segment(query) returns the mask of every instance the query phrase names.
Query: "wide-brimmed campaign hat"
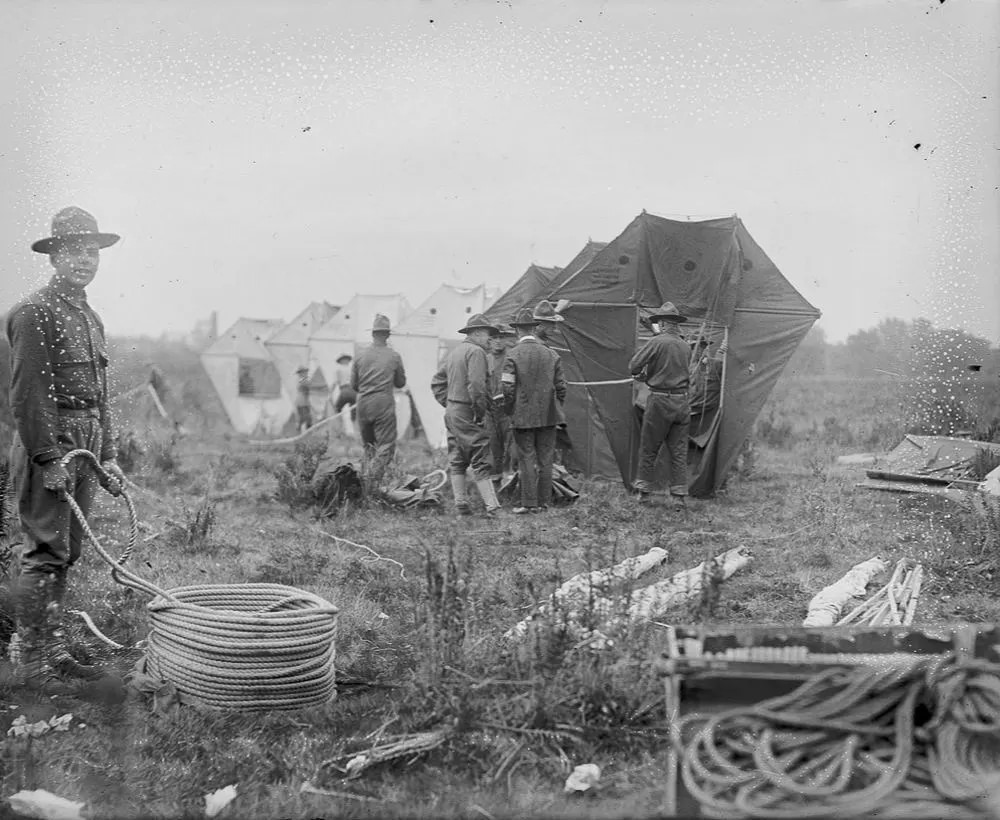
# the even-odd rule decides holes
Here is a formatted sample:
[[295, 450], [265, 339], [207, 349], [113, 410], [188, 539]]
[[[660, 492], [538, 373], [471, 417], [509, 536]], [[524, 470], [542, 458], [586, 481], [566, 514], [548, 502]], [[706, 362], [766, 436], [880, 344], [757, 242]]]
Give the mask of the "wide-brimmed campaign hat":
[[686, 321], [687, 317], [680, 313], [672, 302], [664, 302], [659, 309], [650, 314], [649, 319], [651, 321], [665, 320], [680, 323]]
[[543, 300], [534, 308], [533, 315], [535, 322], [548, 322], [553, 323], [565, 321], [564, 317], [557, 312], [555, 307], [549, 300]]
[[538, 324], [538, 320], [531, 309], [527, 308], [523, 308], [517, 312], [511, 323], [515, 327], [532, 327]]
[[483, 313], [473, 315], [467, 322], [466, 326], [458, 330], [457, 332], [465, 334], [478, 329], [484, 329], [488, 330], [494, 335], [499, 335], [499, 328], [491, 322]]
[[120, 238], [118, 234], [100, 232], [95, 217], [81, 208], [70, 206], [59, 211], [52, 219], [51, 236], [38, 240], [31, 245], [32, 250], [39, 253], [50, 254], [67, 241], [83, 238], [95, 239], [100, 248], [106, 248], [116, 243]]
[[372, 325], [371, 332], [380, 332], [391, 333], [391, 328], [390, 321], [388, 317], [382, 314], [376, 314]]

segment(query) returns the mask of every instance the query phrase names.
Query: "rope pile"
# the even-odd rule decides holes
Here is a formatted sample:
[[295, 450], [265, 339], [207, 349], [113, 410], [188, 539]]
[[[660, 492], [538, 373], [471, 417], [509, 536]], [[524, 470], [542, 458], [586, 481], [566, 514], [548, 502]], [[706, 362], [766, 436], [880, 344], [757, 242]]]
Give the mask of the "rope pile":
[[695, 714], [681, 719], [681, 777], [690, 794], [716, 816], [766, 818], [864, 817], [948, 818], [983, 817], [975, 804], [1000, 785], [1000, 663], [951, 654], [893, 666], [826, 669], [787, 695], [710, 716]]
[[[122, 494], [130, 513], [129, 544], [117, 560], [101, 546], [73, 498], [66, 498], [99, 555], [110, 565], [116, 582], [154, 596], [148, 607], [152, 629], [147, 639], [147, 672], [173, 684], [184, 700], [218, 708], [248, 710], [305, 708], [324, 704], [335, 696], [334, 658], [338, 608], [318, 596], [296, 588], [273, 584], [194, 585], [166, 591], [123, 567], [135, 544], [138, 528], [134, 506], [124, 489]], [[63, 458], [64, 465], [77, 456], [89, 460], [97, 473], [111, 479], [88, 450], [73, 450]]]

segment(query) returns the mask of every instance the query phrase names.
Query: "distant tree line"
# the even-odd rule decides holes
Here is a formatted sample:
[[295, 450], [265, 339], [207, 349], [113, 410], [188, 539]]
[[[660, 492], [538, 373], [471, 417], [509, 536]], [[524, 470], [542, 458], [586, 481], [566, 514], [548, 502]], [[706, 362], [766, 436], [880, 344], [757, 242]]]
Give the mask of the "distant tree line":
[[796, 375], [836, 376], [856, 378], [887, 378], [926, 379], [938, 382], [974, 374], [981, 378], [1000, 375], [1000, 347], [993, 348], [987, 340], [961, 330], [935, 328], [929, 320], [919, 319], [909, 322], [894, 318], [882, 320], [876, 327], [851, 334], [844, 342], [832, 343], [827, 341], [825, 331], [817, 325], [812, 328], [789, 362], [786, 372]]

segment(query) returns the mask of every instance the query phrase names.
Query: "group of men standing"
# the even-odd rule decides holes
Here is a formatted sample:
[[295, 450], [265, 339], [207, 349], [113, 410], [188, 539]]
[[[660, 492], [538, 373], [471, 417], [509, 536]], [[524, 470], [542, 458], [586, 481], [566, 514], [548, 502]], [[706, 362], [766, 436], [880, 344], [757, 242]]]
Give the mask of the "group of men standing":
[[567, 391], [558, 354], [541, 343], [534, 332], [539, 324], [563, 321], [549, 302], [543, 301], [534, 309], [521, 309], [510, 323], [517, 342], [507, 350], [500, 341], [505, 330], [482, 314], [474, 315], [460, 331], [467, 338], [448, 355], [430, 384], [435, 398], [445, 409], [445, 421], [448, 437], [449, 471], [457, 514], [469, 515], [468, 474], [470, 469], [488, 516], [496, 515], [501, 508], [496, 491], [507, 458], [517, 467], [521, 502], [512, 509], [516, 515], [544, 511], [551, 502], [556, 430], [565, 420], [562, 407]]

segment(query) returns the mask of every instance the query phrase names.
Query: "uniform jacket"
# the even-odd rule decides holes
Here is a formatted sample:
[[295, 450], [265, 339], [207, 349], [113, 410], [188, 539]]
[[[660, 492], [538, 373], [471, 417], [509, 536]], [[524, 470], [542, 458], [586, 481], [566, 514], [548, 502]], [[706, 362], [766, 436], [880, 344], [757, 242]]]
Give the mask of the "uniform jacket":
[[502, 384], [505, 399], [510, 410], [512, 427], [518, 429], [550, 427], [565, 423], [562, 406], [566, 393], [566, 383], [562, 372], [560, 356], [533, 337], [521, 337], [517, 344], [509, 350], [503, 367]]
[[651, 390], [658, 391], [687, 390], [689, 382], [690, 347], [678, 334], [666, 331], [651, 338], [632, 358], [629, 364], [630, 373], [635, 376], [644, 376], [644, 380]]
[[352, 361], [350, 385], [358, 394], [360, 398], [379, 393], [385, 393], [392, 397], [394, 388], [403, 388], [406, 383], [405, 371], [400, 354], [388, 346], [371, 345]]
[[475, 418], [485, 418], [488, 393], [488, 365], [486, 352], [478, 345], [467, 339], [450, 351], [444, 362], [432, 379], [431, 388], [436, 400], [444, 407], [450, 401], [472, 405]]
[[58, 422], [60, 410], [93, 408], [98, 411], [103, 435], [102, 453], [97, 454], [102, 461], [116, 457], [116, 442], [108, 409], [107, 376], [108, 355], [103, 323], [87, 302], [84, 294], [65, 294], [50, 283], [14, 306], [8, 316], [6, 329], [11, 351], [10, 404], [18, 434], [31, 460], [38, 465], [61, 457], [63, 453], [58, 441]]

